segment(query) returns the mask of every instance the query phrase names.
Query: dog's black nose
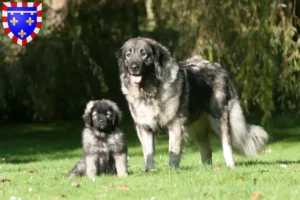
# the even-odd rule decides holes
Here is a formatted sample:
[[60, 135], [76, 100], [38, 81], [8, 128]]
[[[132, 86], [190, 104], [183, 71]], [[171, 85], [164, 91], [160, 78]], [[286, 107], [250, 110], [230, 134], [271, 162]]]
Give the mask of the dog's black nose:
[[132, 72], [133, 71], [137, 71], [138, 70], [138, 66], [136, 64], [132, 64], [131, 67]]

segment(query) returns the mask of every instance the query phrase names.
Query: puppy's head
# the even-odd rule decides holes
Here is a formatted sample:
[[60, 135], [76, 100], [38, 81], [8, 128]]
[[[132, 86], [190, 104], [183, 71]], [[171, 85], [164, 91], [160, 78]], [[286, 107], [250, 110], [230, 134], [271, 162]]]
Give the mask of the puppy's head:
[[167, 48], [163, 46], [157, 42], [151, 39], [147, 38], [137, 37], [139, 38], [134, 38], [127, 41], [116, 53], [116, 58], [117, 56], [120, 72], [122, 74], [129, 74], [130, 80], [134, 83], [139, 84], [145, 79], [151, 76], [155, 75], [157, 79], [162, 80], [164, 79], [163, 74], [168, 66], [168, 62], [172, 61], [172, 58]]
[[87, 105], [84, 113], [83, 118], [86, 124], [87, 125], [91, 127], [95, 128], [100, 131], [108, 132], [114, 129], [118, 126], [119, 126], [121, 119], [121, 112], [117, 105], [113, 102], [112, 101], [103, 99], [103, 100], [90, 101]]

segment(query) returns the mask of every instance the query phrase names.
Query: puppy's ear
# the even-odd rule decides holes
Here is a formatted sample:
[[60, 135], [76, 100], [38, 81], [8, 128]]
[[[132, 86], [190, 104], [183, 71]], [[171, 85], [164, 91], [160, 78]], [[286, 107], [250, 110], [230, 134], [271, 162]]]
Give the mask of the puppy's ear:
[[122, 112], [118, 109], [116, 110], [114, 110], [113, 113], [113, 118], [112, 122], [113, 120], [113, 125], [115, 126], [119, 126], [121, 122], [122, 118]]
[[84, 121], [87, 125], [92, 126], [92, 118], [91, 111], [94, 105], [94, 101], [89, 101], [86, 106], [86, 107], [85, 111], [82, 117]]
[[122, 118], [122, 113], [117, 104], [114, 102], [107, 100], [111, 106], [112, 112], [112, 122], [114, 126], [119, 126], [121, 122]]

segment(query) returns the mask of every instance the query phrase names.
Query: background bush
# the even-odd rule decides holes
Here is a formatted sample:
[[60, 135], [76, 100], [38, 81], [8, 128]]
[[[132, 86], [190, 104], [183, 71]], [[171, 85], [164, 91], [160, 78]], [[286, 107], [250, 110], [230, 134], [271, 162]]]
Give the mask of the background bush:
[[231, 73], [240, 96], [243, 107], [247, 112], [261, 115], [265, 121], [273, 113], [299, 113], [300, 107], [300, 10], [295, 0], [274, 1], [246, 0], [237, 1], [231, 0], [224, 2], [217, 0], [193, 0], [185, 1], [175, 0], [171, 1], [161, 0], [132, 1], [124, 0], [76, 0], [72, 1], [62, 0], [43, 1], [43, 28], [35, 40], [24, 47], [14, 44], [0, 29], [0, 121], [33, 121], [72, 120], [80, 118], [85, 104], [89, 99], [109, 98], [118, 102], [123, 110], [127, 112], [126, 102], [121, 92], [117, 64], [114, 53], [128, 39], [132, 37], [143, 36], [154, 38], [169, 48], [178, 61], [198, 53], [208, 60], [219, 62]]

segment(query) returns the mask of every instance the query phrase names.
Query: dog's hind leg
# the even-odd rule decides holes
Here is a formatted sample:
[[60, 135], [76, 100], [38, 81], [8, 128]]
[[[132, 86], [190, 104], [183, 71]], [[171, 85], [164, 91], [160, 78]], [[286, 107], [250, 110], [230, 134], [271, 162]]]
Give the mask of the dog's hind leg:
[[142, 145], [143, 152], [145, 164], [145, 172], [147, 172], [152, 169], [154, 168], [154, 157], [153, 159], [154, 153], [154, 147], [155, 143], [154, 138], [154, 132], [153, 134], [152, 130], [146, 130], [145, 127], [138, 125], [136, 125], [137, 134]]
[[85, 159], [84, 157], [79, 160], [71, 171], [69, 177], [69, 179], [72, 179], [77, 176], [81, 176], [85, 175], [86, 167], [85, 163]]
[[220, 121], [221, 140], [222, 144], [223, 151], [223, 155], [225, 160], [226, 165], [231, 168], [235, 167], [234, 166], [233, 156], [232, 151], [231, 142], [229, 132], [228, 114], [226, 111], [221, 118]]
[[229, 93], [228, 88], [224, 86], [224, 81], [222, 77], [219, 77], [219, 79], [216, 79], [214, 84], [213, 93], [212, 97], [210, 101], [209, 112], [212, 118], [210, 118], [211, 126], [212, 130], [214, 130], [219, 136], [221, 140], [223, 151], [223, 155], [227, 166], [233, 168], [234, 164], [232, 152], [231, 140], [229, 132], [229, 116], [228, 103]]
[[212, 163], [212, 150], [208, 134], [208, 132], [201, 134], [197, 134], [195, 138], [197, 143], [199, 147], [202, 163], [202, 164], [207, 165], [211, 165]]
[[209, 138], [210, 129], [209, 128], [209, 123], [207, 119], [203, 114], [198, 120], [189, 126], [189, 132], [196, 142], [199, 148], [200, 153], [202, 162], [202, 164], [207, 165], [213, 164], [212, 163], [212, 150]]

